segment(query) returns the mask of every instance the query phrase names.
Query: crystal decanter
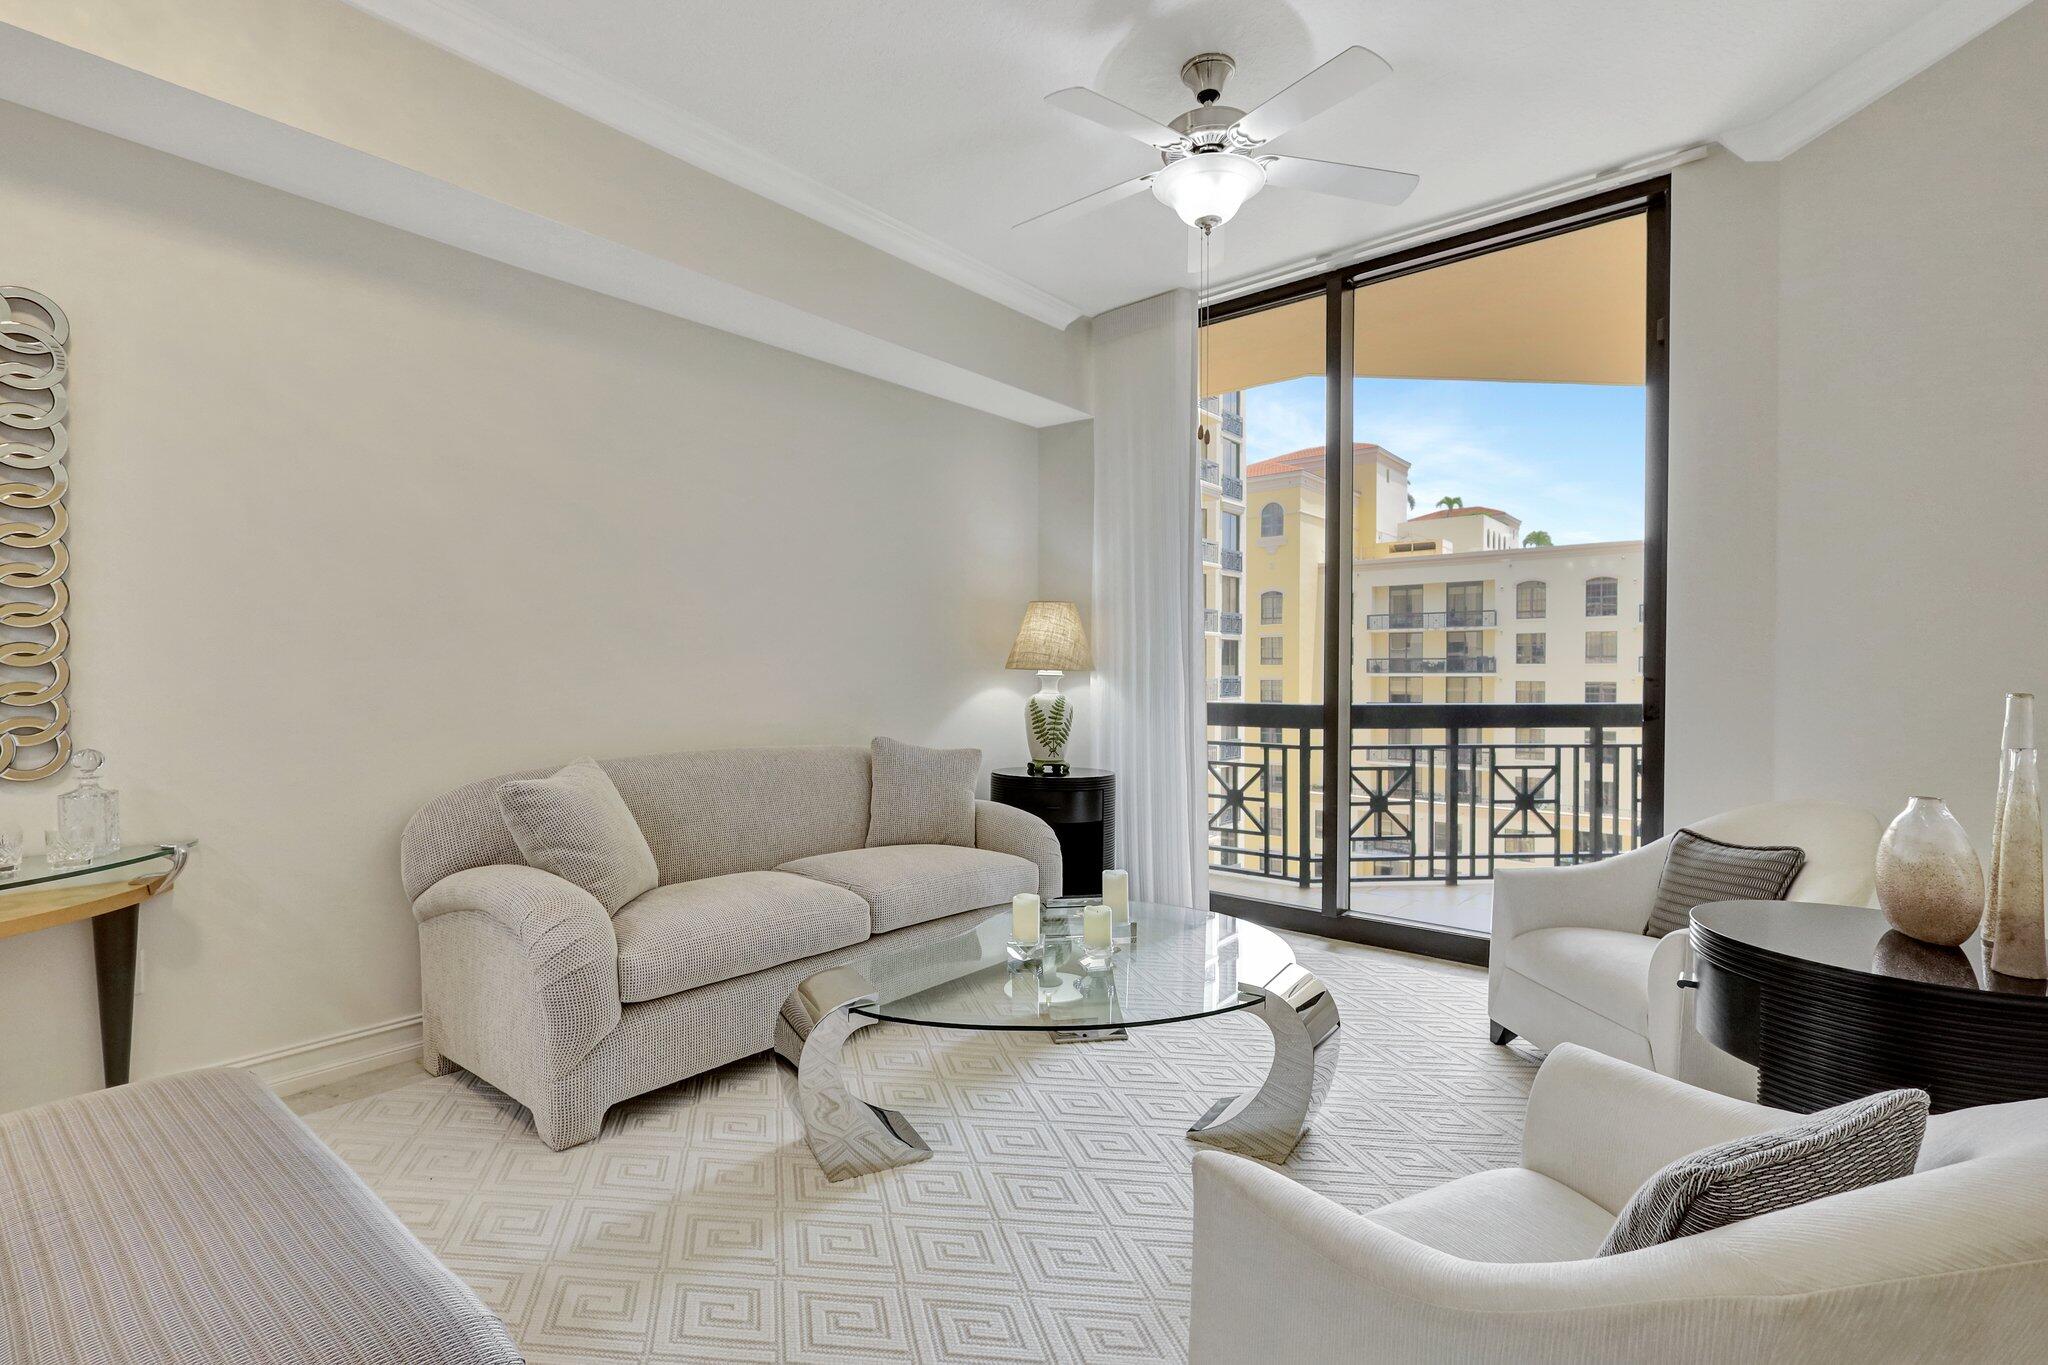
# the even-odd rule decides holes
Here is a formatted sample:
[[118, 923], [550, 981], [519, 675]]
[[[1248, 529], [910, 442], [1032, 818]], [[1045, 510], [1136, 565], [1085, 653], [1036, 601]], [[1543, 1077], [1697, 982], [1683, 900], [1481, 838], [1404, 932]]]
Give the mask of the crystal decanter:
[[74, 755], [71, 765], [79, 778], [74, 788], [58, 797], [58, 828], [75, 847], [90, 848], [95, 855], [114, 852], [122, 845], [118, 792], [101, 785], [98, 774], [105, 761], [104, 754], [94, 749], [81, 749]]

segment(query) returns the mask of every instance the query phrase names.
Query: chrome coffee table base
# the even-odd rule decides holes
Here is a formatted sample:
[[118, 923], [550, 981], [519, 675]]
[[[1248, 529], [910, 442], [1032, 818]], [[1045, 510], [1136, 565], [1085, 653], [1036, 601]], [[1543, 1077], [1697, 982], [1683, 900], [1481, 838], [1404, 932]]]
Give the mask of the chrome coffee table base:
[[845, 1087], [840, 1053], [848, 1035], [874, 1020], [851, 1013], [853, 1006], [875, 1002], [875, 989], [859, 971], [840, 966], [801, 981], [785, 1005], [778, 1031], [778, 1052], [786, 1057], [796, 1035], [802, 1039], [797, 1061], [798, 1106], [809, 1144], [829, 1180], [835, 1182], [928, 1159], [930, 1149], [902, 1113], [873, 1105], [851, 1094]]
[[1274, 1055], [1267, 1076], [1257, 1091], [1217, 1101], [1189, 1130], [1190, 1139], [1264, 1161], [1281, 1163], [1291, 1154], [1328, 1089], [1336, 1064], [1341, 1020], [1333, 997], [1320, 981], [1298, 965], [1263, 989], [1240, 985], [1240, 990], [1261, 997], [1251, 1011], [1264, 1023], [1273, 1037]]

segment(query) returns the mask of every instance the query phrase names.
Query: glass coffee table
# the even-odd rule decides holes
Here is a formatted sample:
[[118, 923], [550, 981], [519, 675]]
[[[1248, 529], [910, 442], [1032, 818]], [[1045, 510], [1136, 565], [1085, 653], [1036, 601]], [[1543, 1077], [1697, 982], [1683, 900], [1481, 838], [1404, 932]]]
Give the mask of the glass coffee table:
[[958, 935], [868, 957], [806, 978], [791, 994], [778, 1021], [776, 1051], [798, 1067], [798, 1102], [809, 1144], [832, 1182], [927, 1159], [931, 1152], [903, 1114], [867, 1103], [848, 1091], [841, 1062], [841, 1047], [852, 1032], [878, 1020], [946, 1028], [1041, 1032], [1066, 1042], [1121, 1038], [1126, 1030], [1250, 1011], [1271, 1031], [1275, 1056], [1258, 1090], [1217, 1100], [1189, 1129], [1191, 1139], [1279, 1163], [1293, 1152], [1334, 1071], [1339, 1013], [1327, 987], [1300, 965], [1280, 936], [1256, 924], [1212, 912], [1150, 904], [1133, 904], [1131, 936], [1118, 939], [1106, 970], [1084, 964], [1078, 910], [1068, 927], [1048, 917], [1042, 959], [1026, 965], [1010, 961], [1008, 910]]

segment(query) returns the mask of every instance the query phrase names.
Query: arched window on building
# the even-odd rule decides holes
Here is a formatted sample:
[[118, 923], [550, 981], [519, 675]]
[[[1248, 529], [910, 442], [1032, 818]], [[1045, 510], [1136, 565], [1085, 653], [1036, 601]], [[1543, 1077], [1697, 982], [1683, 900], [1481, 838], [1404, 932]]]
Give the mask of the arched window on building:
[[1278, 502], [1269, 502], [1262, 507], [1260, 513], [1260, 535], [1264, 538], [1279, 537], [1284, 534], [1284, 509]]
[[1282, 622], [1284, 598], [1282, 592], [1275, 590], [1268, 590], [1260, 593], [1260, 620], [1262, 624], [1278, 624]]
[[1618, 614], [1618, 581], [1612, 577], [1595, 577], [1585, 581], [1585, 614], [1590, 617], [1614, 616]]

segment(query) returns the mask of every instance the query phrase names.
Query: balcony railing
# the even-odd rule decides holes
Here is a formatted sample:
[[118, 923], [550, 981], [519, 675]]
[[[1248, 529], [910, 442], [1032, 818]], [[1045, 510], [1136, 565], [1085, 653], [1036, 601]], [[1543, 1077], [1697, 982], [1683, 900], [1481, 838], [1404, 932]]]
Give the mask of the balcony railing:
[[1241, 676], [1226, 676], [1207, 679], [1207, 698], [1213, 703], [1220, 700], [1231, 701], [1242, 697], [1243, 680]]
[[1493, 674], [1496, 670], [1495, 657], [1486, 655], [1453, 655], [1443, 656], [1372, 657], [1365, 660], [1368, 674], [1408, 675], [1429, 674]]
[[1222, 488], [1221, 466], [1218, 461], [1206, 460], [1200, 463], [1200, 479], [1203, 484]]
[[1218, 542], [1205, 539], [1201, 543], [1201, 559], [1206, 564], [1220, 564], [1221, 548]]
[[1203, 616], [1204, 629], [1205, 633], [1217, 633], [1220, 623], [1220, 613], [1218, 609], [1212, 608], [1205, 608]]
[[1227, 636], [1241, 636], [1244, 630], [1242, 613], [1236, 612], [1225, 612], [1221, 614], [1220, 633]]
[[1221, 551], [1221, 567], [1227, 571], [1242, 572], [1243, 568], [1243, 554], [1240, 549], [1226, 548]]
[[1464, 629], [1491, 629], [1497, 627], [1497, 612], [1493, 609], [1476, 610], [1369, 614], [1367, 618], [1367, 629], [1375, 631], [1398, 631]]
[[[1614, 735], [1642, 725], [1642, 707], [1631, 704], [1361, 704], [1353, 707], [1346, 873], [1353, 882], [1486, 880], [1502, 866], [1564, 865], [1594, 861], [1640, 845], [1644, 838], [1641, 740]], [[1324, 742], [1321, 706], [1300, 704], [1212, 702], [1207, 709], [1208, 825], [1211, 869], [1313, 887], [1328, 874], [1321, 819]], [[1518, 728], [1576, 730], [1585, 741], [1526, 743], [1489, 737]], [[1392, 742], [1387, 732], [1435, 738], [1428, 742]]]
[[1232, 475], [1223, 476], [1221, 487], [1225, 498], [1237, 501], [1243, 501], [1245, 496], [1245, 486], [1242, 478]]

